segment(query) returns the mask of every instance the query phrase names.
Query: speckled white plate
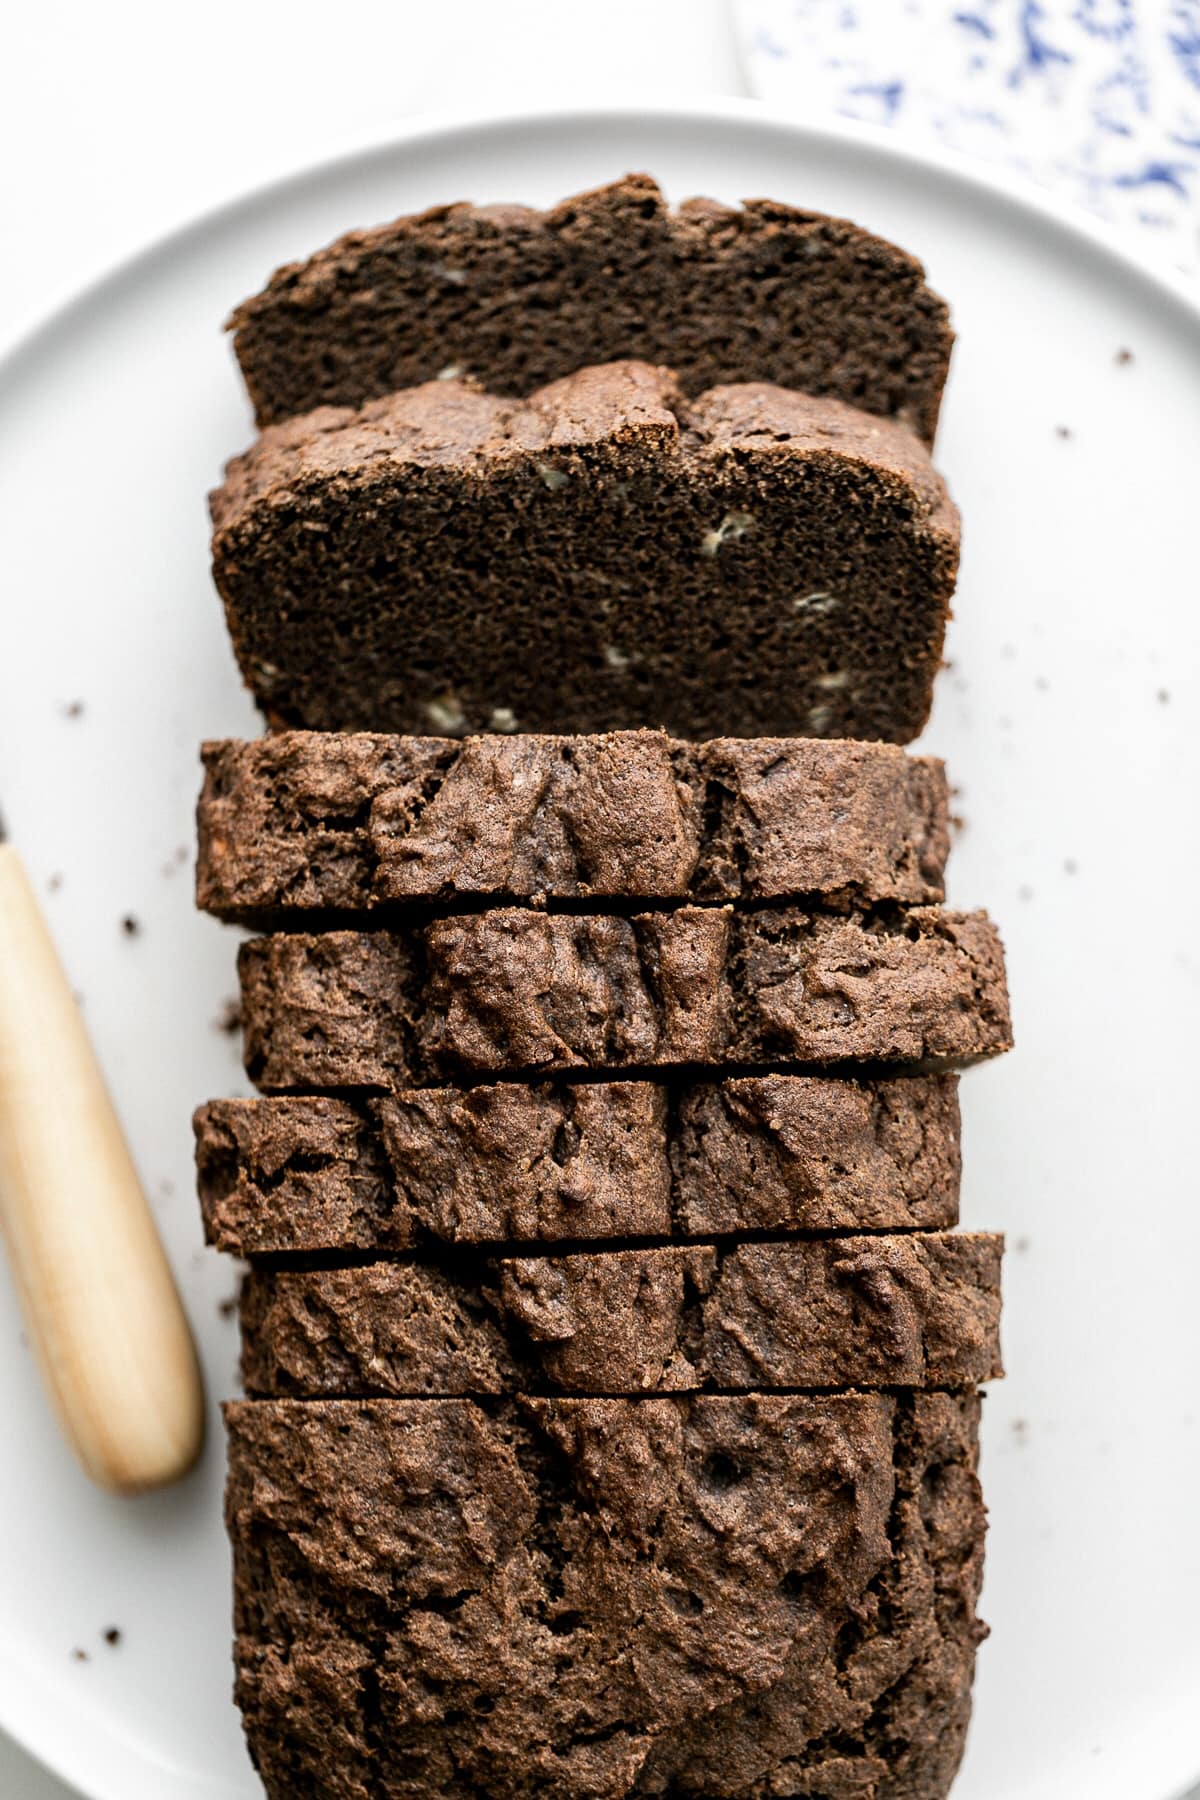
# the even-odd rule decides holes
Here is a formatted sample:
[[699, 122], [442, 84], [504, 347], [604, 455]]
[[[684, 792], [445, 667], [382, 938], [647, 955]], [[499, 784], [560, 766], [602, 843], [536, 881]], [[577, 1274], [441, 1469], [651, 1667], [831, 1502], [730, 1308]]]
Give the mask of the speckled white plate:
[[[456, 196], [542, 203], [636, 167], [655, 171], [673, 196], [769, 194], [852, 217], [916, 250], [953, 306], [960, 337], [938, 453], [966, 518], [958, 615], [927, 745], [949, 757], [965, 822], [952, 870], [954, 899], [988, 904], [1006, 929], [1019, 1049], [966, 1079], [966, 1222], [1008, 1230], [1006, 1349], [1010, 1375], [986, 1405], [985, 1479], [993, 1518], [976, 1717], [957, 1800], [1167, 1800], [1199, 1772], [1200, 1412], [1200, 1213], [1195, 1152], [1200, 619], [1200, 313], [1168, 278], [1148, 275], [1094, 230], [950, 163], [912, 157], [862, 129], [806, 131], [735, 102], [654, 113], [633, 111], [426, 126], [252, 196], [169, 239], [60, 314], [0, 367], [0, 497], [4, 635], [0, 663], [0, 800], [40, 887], [117, 1095], [200, 1336], [213, 1401], [234, 1388], [235, 1326], [219, 1312], [235, 1274], [203, 1250], [191, 1185], [189, 1112], [206, 1095], [242, 1089], [236, 1044], [214, 1024], [234, 987], [234, 937], [191, 911], [189, 848], [200, 736], [254, 731], [208, 579], [204, 493], [251, 427], [220, 322], [274, 265], [355, 226]], [[79, 1477], [47, 1418], [7, 1286], [0, 1293], [0, 1723], [96, 1800], [232, 1800], [257, 1793], [229, 1698], [227, 1559], [220, 1523], [221, 1446], [216, 1414], [205, 1467], [178, 1492], [132, 1504], [102, 1498]]]

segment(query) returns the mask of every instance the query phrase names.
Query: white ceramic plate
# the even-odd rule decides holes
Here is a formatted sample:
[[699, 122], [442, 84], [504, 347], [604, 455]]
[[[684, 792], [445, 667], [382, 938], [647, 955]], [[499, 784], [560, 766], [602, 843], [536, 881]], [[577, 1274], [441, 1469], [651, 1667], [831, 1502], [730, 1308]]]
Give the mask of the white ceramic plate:
[[986, 1405], [985, 1479], [993, 1517], [976, 1717], [957, 1800], [1166, 1800], [1200, 1771], [1197, 1505], [1200, 1487], [1196, 1062], [1200, 615], [1197, 568], [1200, 455], [1200, 316], [1166, 278], [1148, 277], [1091, 230], [953, 165], [911, 157], [860, 130], [804, 131], [735, 102], [660, 113], [620, 112], [427, 127], [260, 193], [165, 242], [64, 312], [0, 368], [0, 493], [5, 632], [0, 660], [0, 799], [40, 887], [127, 1122], [199, 1334], [215, 1409], [204, 1469], [179, 1491], [133, 1504], [103, 1499], [79, 1477], [48, 1422], [8, 1288], [0, 1292], [0, 1723], [96, 1800], [228, 1800], [257, 1793], [229, 1698], [227, 1559], [220, 1522], [221, 1446], [214, 1401], [234, 1388], [235, 1325], [219, 1313], [235, 1273], [203, 1250], [191, 1185], [189, 1113], [203, 1097], [243, 1089], [235, 1043], [213, 1024], [234, 986], [234, 936], [192, 913], [188, 858], [200, 736], [254, 731], [208, 578], [204, 494], [251, 427], [220, 322], [279, 263], [355, 226], [457, 196], [547, 202], [635, 167], [655, 171], [673, 196], [767, 194], [852, 217], [916, 250], [953, 306], [960, 336], [938, 452], [966, 518], [957, 620], [927, 746], [948, 756], [966, 823], [954, 858], [953, 898], [991, 907], [1009, 942], [1018, 1051], [966, 1080], [966, 1222], [1007, 1230], [1006, 1380]]

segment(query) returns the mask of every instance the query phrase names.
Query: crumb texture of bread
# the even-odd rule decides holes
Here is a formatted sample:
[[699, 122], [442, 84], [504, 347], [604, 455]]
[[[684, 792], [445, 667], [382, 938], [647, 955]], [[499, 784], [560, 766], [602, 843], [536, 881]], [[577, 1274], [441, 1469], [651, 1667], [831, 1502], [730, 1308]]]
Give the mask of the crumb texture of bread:
[[853, 1236], [646, 1248], [472, 1261], [459, 1255], [442, 1267], [420, 1259], [335, 1269], [251, 1269], [241, 1293], [242, 1371], [246, 1395], [256, 1398], [472, 1396], [544, 1392], [627, 1395], [694, 1390], [726, 1392], [857, 1387], [962, 1388], [1000, 1376], [999, 1330], [1001, 1239], [985, 1233]]
[[247, 1074], [262, 1091], [344, 1088], [388, 1089], [499, 1072], [654, 1069], [676, 1066], [965, 1062], [1001, 1053], [1012, 1043], [1002, 947], [987, 916], [929, 908], [842, 915], [783, 908], [740, 913], [723, 908], [686, 908], [627, 917], [500, 908], [401, 930], [280, 934], [249, 940], [239, 951]]
[[668, 368], [629, 362], [581, 369], [520, 401], [505, 401], [452, 379], [404, 389], [356, 410], [327, 407], [266, 429], [212, 496], [214, 574], [243, 676], [274, 727], [460, 736], [478, 732], [601, 732], [660, 726], [683, 738], [786, 736], [911, 741], [927, 718], [958, 566], [959, 516], [920, 439], [904, 424], [763, 382], [712, 388], [688, 400]]
[[942, 900], [948, 841], [948, 793], [943, 765], [884, 744], [804, 739], [717, 740], [695, 746], [646, 730], [578, 737], [481, 736], [462, 740], [300, 732], [204, 745], [205, 780], [198, 807], [198, 905], [231, 922], [258, 924], [309, 913], [370, 911], [413, 902], [587, 898], [740, 901], [811, 896], [923, 904]]
[[842, 399], [868, 411], [905, 420], [932, 441], [953, 340], [946, 304], [925, 285], [922, 265], [906, 252], [844, 220], [757, 198], [738, 208], [696, 198], [672, 212], [651, 177], [638, 173], [540, 212], [521, 206], [449, 205], [344, 236], [307, 260], [278, 269], [263, 291], [241, 304], [230, 321], [235, 348], [261, 426], [325, 405], [352, 405], [453, 371], [502, 394], [523, 396], [579, 367], [636, 355], [676, 367], [689, 394], [723, 383], [759, 380]]
[[240, 1402], [226, 1408], [230, 1453], [227, 1517], [234, 1549], [237, 1685], [252, 1754], [272, 1800], [342, 1800], [424, 1794], [588, 1800], [699, 1794], [758, 1800], [782, 1794], [944, 1796], [958, 1765], [969, 1709], [984, 1526], [976, 1474], [979, 1401], [974, 1394], [662, 1396], [640, 1400], [386, 1401]]
[[948, 1074], [863, 1080], [775, 1074], [663, 1086], [648, 1081], [480, 1085], [466, 1090], [414, 1089], [357, 1100], [295, 1095], [211, 1101], [195, 1114], [196, 1163], [207, 1241], [240, 1257], [358, 1251], [384, 1254], [431, 1246], [525, 1244], [632, 1238], [694, 1239], [744, 1231], [935, 1230], [956, 1224], [961, 1167], [958, 1077]]

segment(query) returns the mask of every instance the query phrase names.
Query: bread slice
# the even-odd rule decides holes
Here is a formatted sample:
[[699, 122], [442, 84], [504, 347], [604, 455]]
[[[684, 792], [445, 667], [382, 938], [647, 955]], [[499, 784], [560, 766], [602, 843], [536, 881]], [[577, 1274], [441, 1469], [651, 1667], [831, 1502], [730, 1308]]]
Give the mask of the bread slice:
[[772, 1074], [664, 1087], [646, 1081], [483, 1085], [466, 1090], [418, 1089], [351, 1102], [323, 1095], [211, 1101], [194, 1115], [198, 1185], [208, 1242], [241, 1257], [330, 1251], [392, 1253], [431, 1243], [489, 1245], [638, 1238], [693, 1239], [726, 1232], [937, 1229], [957, 1223], [960, 1164], [957, 1076], [938, 1075], [864, 1081]]
[[698, 1389], [721, 1392], [878, 1386], [961, 1387], [1001, 1375], [999, 1340], [1001, 1239], [994, 1235], [939, 1233], [756, 1241], [732, 1245], [700, 1244], [471, 1262], [460, 1255], [441, 1267], [413, 1260], [334, 1269], [252, 1268], [241, 1291], [242, 1371], [246, 1394], [264, 1398], [457, 1396], [531, 1392], [620, 1395]]
[[494, 901], [585, 898], [746, 901], [811, 895], [930, 904], [943, 898], [949, 802], [943, 765], [884, 744], [796, 739], [719, 740], [691, 745], [648, 730], [579, 737], [482, 736], [464, 740], [298, 732], [204, 745], [205, 780], [198, 807], [197, 897], [199, 906], [229, 921], [258, 924], [321, 911], [372, 912], [390, 905], [479, 897]]
[[481, 731], [596, 732], [659, 725], [682, 737], [806, 736], [910, 741], [927, 719], [958, 562], [959, 517], [921, 442], [906, 426], [766, 383], [715, 388], [685, 400], [670, 371], [640, 362], [584, 369], [516, 403], [449, 380], [404, 390], [355, 412], [328, 408], [268, 429], [213, 494], [213, 570], [243, 676], [275, 726], [456, 735]]
[[[770, 1689], [701, 1713], [657, 1737], [644, 1755], [644, 1733], [615, 1748], [612, 1734], [589, 1747], [582, 1734], [563, 1751], [535, 1736], [536, 1725], [513, 1721], [511, 1703], [502, 1720], [503, 1785], [478, 1788], [475, 1774], [458, 1772], [464, 1759], [472, 1771], [484, 1766], [495, 1738], [463, 1752], [470, 1728], [460, 1716], [445, 1734], [414, 1720], [412, 1695], [422, 1678], [408, 1675], [413, 1655], [406, 1644], [394, 1655], [389, 1641], [360, 1642], [351, 1638], [262, 1643], [240, 1637], [235, 1644], [235, 1698], [243, 1716], [249, 1749], [269, 1800], [379, 1800], [435, 1794], [449, 1800], [477, 1800], [480, 1794], [571, 1800], [613, 1800], [623, 1795], [775, 1800], [779, 1794], [853, 1800], [896, 1795], [903, 1800], [939, 1800], [948, 1795], [960, 1763], [970, 1716], [976, 1644], [983, 1629], [953, 1610], [939, 1594], [927, 1617], [913, 1606], [903, 1626], [890, 1621], [864, 1634], [861, 1671], [852, 1661], [853, 1686], [840, 1683], [828, 1659], [800, 1650]], [[483, 1711], [497, 1710], [490, 1693], [482, 1695]], [[518, 1747], [529, 1733], [527, 1757]]]
[[476, 1075], [579, 1069], [615, 1071], [705, 1065], [969, 1062], [1010, 1048], [1011, 1036], [1001, 942], [986, 916], [931, 909], [844, 916], [781, 908], [749, 912], [689, 907], [628, 917], [497, 909], [392, 931], [279, 934], [248, 941], [239, 951], [246, 1072], [263, 1091], [424, 1085]]
[[241, 1402], [227, 1408], [231, 1462], [226, 1513], [234, 1546], [238, 1687], [252, 1753], [271, 1797], [441, 1795], [597, 1800], [626, 1795], [903, 1795], [944, 1796], [960, 1756], [969, 1705], [984, 1524], [976, 1477], [978, 1400], [974, 1393], [510, 1401]]
[[636, 355], [678, 366], [687, 392], [730, 381], [767, 380], [904, 419], [931, 441], [953, 341], [945, 304], [925, 286], [921, 265], [905, 252], [847, 222], [769, 200], [750, 200], [740, 210], [697, 198], [672, 213], [649, 175], [632, 175], [542, 213], [522, 206], [444, 206], [340, 239], [307, 260], [279, 269], [263, 291], [238, 307], [230, 322], [237, 354], [261, 425], [329, 403], [353, 405], [455, 368], [501, 393], [522, 395], [581, 366]]

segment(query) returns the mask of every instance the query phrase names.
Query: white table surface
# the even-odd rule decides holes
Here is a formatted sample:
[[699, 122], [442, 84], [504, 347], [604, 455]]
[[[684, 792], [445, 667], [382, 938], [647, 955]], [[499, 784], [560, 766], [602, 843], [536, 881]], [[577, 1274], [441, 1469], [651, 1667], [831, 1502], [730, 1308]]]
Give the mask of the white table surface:
[[[612, 0], [585, 6], [574, 0], [456, 0], [433, 7], [410, 0], [343, 0], [333, 9], [310, 0], [208, 0], [207, 6], [151, 4], [151, 0], [41, 0], [6, 16], [0, 78], [0, 347], [92, 279], [167, 230], [237, 193], [336, 150], [342, 142], [426, 110], [605, 99], [625, 101], [746, 92], [724, 0]], [[0, 1735], [0, 1794], [6, 1800], [71, 1800], [71, 1791]], [[121, 1654], [97, 1643], [92, 1655]]]

